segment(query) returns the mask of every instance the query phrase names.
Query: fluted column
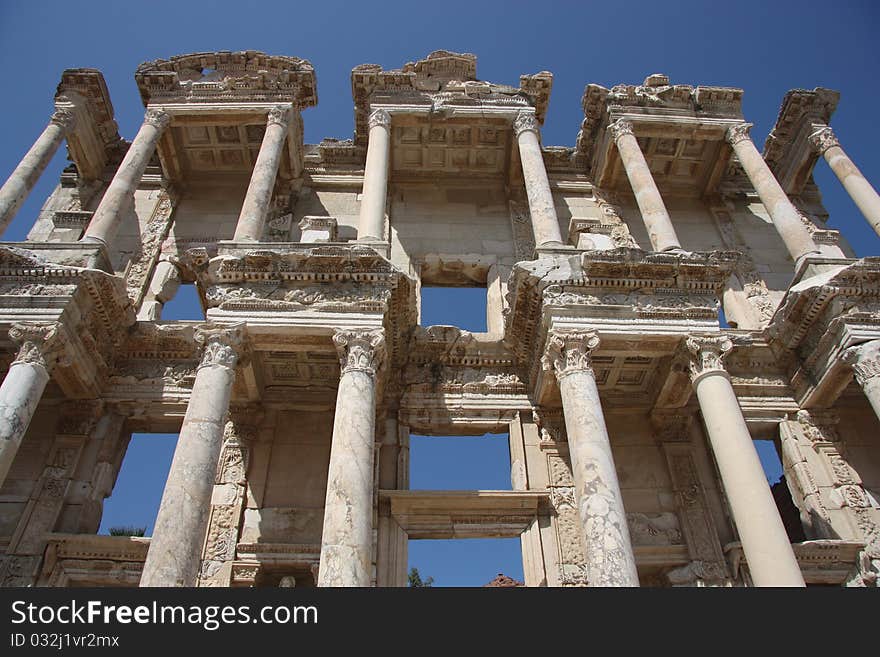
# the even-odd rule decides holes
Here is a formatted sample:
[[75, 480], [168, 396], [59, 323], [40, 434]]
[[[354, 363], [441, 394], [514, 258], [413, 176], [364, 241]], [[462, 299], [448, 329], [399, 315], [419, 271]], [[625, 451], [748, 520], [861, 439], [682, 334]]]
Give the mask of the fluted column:
[[365, 241], [385, 241], [385, 212], [386, 206], [390, 152], [390, 132], [391, 116], [387, 111], [380, 109], [372, 112], [369, 117], [369, 133], [357, 239]]
[[373, 477], [376, 399], [376, 376], [384, 356], [384, 330], [338, 330], [333, 338], [341, 361], [341, 373], [336, 404], [325, 503], [318, 587], [363, 587], [370, 586], [372, 555]]
[[690, 375], [725, 491], [742, 544], [753, 582], [757, 586], [805, 586], [802, 575], [775, 503], [751, 436], [740, 408], [728, 374], [722, 362], [733, 346], [729, 338], [718, 334], [707, 336], [692, 336], [685, 341], [690, 357]]
[[244, 347], [244, 329], [242, 325], [202, 328], [196, 330], [196, 339], [205, 346], [198, 369], [162, 498], [140, 583], [141, 587], [196, 586], [209, 517], [211, 498], [236, 368]]
[[773, 224], [784, 243], [792, 259], [797, 263], [804, 257], [812, 253], [819, 253], [819, 249], [814, 242], [809, 231], [802, 222], [799, 214], [776, 179], [752, 141], [748, 133], [753, 124], [741, 123], [727, 129], [726, 138], [731, 145], [761, 201], [769, 214]]
[[880, 420], [880, 340], [874, 340], [847, 349], [843, 355], [843, 360], [852, 366], [853, 372], [856, 380], [862, 388], [865, 394], [878, 417]]
[[289, 130], [289, 124], [294, 112], [290, 106], [277, 106], [269, 110], [266, 129], [241, 210], [234, 236], [234, 241], [257, 241], [261, 239], [283, 150], [283, 146]]
[[517, 139], [536, 247], [559, 247], [563, 245], [558, 219], [539, 141], [537, 120], [533, 112], [520, 111], [512, 125]]
[[170, 122], [170, 116], [163, 109], [151, 108], [146, 111], [144, 121], [117, 170], [93, 216], [81, 240], [107, 244], [113, 239], [127, 211], [133, 203], [135, 192], [146, 168], [155, 151], [158, 141]]
[[578, 510], [584, 529], [588, 586], [639, 586], [639, 581], [616, 469], [592, 366], [592, 353], [600, 343], [596, 331], [579, 332], [551, 332], [542, 362], [545, 369], [554, 371], [560, 387]]
[[39, 324], [14, 324], [9, 332], [10, 338], [21, 346], [0, 387], [0, 487], [5, 480], [55, 365], [64, 354], [64, 339], [61, 333], [61, 327], [56, 323]]
[[633, 131], [633, 125], [631, 121], [620, 119], [609, 126], [610, 134], [617, 147], [652, 245], [653, 249], [659, 252], [682, 248], [667, 210]]
[[75, 114], [70, 110], [62, 107], [54, 112], [49, 123], [4, 184], [0, 190], [0, 235], [4, 232], [22, 205], [63, 141], [75, 128]]
[[811, 134], [809, 140], [815, 152], [823, 156], [850, 196], [877, 234], [880, 235], [880, 196], [844, 151], [831, 128], [825, 125]]

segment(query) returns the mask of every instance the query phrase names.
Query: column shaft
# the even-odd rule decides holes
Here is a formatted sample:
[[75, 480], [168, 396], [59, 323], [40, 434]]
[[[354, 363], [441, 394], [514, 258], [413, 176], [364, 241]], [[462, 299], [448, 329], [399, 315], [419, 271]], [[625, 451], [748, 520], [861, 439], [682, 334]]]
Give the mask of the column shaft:
[[140, 587], [195, 587], [201, 563], [201, 555], [209, 519], [211, 500], [238, 355], [242, 339], [241, 328], [200, 329], [196, 338], [205, 344], [205, 352], [198, 370], [168, 476], [140, 583]]
[[384, 342], [382, 329], [371, 331], [340, 331], [333, 337], [341, 356], [342, 369], [337, 398], [325, 503], [318, 586], [325, 587], [365, 587], [371, 584], [373, 493], [373, 469], [375, 430], [375, 380]]
[[753, 582], [757, 586], [804, 586], [804, 580], [768, 484], [759, 458], [727, 373], [721, 366], [722, 359], [733, 348], [730, 340], [724, 337], [714, 336], [705, 338], [689, 338], [686, 344], [694, 357], [691, 367], [693, 383], [710, 442], [741, 541]]
[[25, 325], [14, 325], [10, 331], [10, 338], [22, 344], [17, 356], [11, 365], [0, 387], [0, 487], [4, 483], [22, 441], [50, 377], [50, 372], [62, 347], [59, 337], [59, 327], [54, 324], [29, 324]]
[[9, 177], [0, 190], [0, 235], [6, 229], [22, 205], [68, 133], [73, 129], [75, 121], [73, 113], [68, 110], [61, 109], [54, 113], [52, 119]]
[[155, 151], [158, 142], [164, 130], [170, 122], [170, 117], [162, 110], [148, 109], [143, 123], [125, 155], [94, 214], [84, 235], [83, 241], [100, 242], [106, 244], [112, 240], [124, 218], [124, 213], [131, 207], [136, 189], [147, 166]]
[[830, 127], [824, 127], [810, 135], [810, 140], [815, 150], [821, 153], [852, 199], [878, 235], [880, 235], [880, 196], [841, 147]]
[[552, 333], [544, 360], [545, 367], [554, 369], [559, 382], [579, 514], [583, 525], [586, 551], [587, 582], [589, 586], [639, 586], [639, 581], [620, 488], [598, 391], [590, 360], [590, 353], [599, 343], [595, 332], [580, 333]]
[[285, 141], [287, 136], [292, 113], [291, 108], [280, 106], [269, 111], [266, 129], [242, 207], [234, 236], [234, 241], [260, 241], [261, 239], [270, 204]]
[[628, 121], [619, 120], [610, 127], [612, 136], [618, 149], [626, 174], [631, 186], [653, 248], [657, 252], [682, 248], [667, 210], [633, 131], [632, 124]]
[[562, 238], [553, 198], [538, 137], [538, 128], [534, 114], [521, 112], [514, 122], [514, 132], [516, 133], [535, 241], [538, 248], [562, 246]]
[[390, 149], [390, 115], [385, 110], [377, 110], [371, 113], [369, 120], [369, 134], [357, 239], [368, 241], [385, 241], [385, 214], [387, 197], [388, 175]]
[[785, 244], [790, 255], [796, 263], [807, 254], [819, 252], [808, 229], [803, 224], [797, 211], [767, 165], [748, 134], [751, 124], [739, 124], [728, 129], [727, 138], [768, 213], [778, 233]]

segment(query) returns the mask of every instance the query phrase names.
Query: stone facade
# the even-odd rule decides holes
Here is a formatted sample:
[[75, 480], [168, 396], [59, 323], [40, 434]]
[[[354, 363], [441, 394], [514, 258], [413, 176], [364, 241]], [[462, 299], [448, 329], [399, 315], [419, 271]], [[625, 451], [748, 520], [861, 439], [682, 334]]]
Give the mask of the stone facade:
[[[518, 88], [478, 80], [475, 55], [438, 51], [394, 71], [367, 64], [353, 69], [354, 139], [304, 144], [302, 111], [317, 103], [315, 71], [305, 59], [252, 52], [199, 53], [145, 63], [134, 74], [147, 112], [131, 143], [120, 138], [102, 75], [86, 68], [64, 71], [47, 127], [0, 190], [0, 226], [6, 226], [55, 151], [66, 140], [71, 162], [22, 243], [0, 242], [0, 548], [0, 586], [406, 586], [408, 539], [520, 536], [526, 586], [876, 586], [880, 567], [880, 258], [856, 258], [840, 233], [829, 229], [811, 169], [824, 157], [875, 229], [880, 225], [880, 201], [828, 127], [839, 96], [828, 89], [789, 92], [762, 155], [750, 138], [739, 89], [678, 84], [657, 73], [639, 84], [584, 88], [582, 122], [574, 147], [543, 146], [540, 137], [554, 77], [547, 72], [521, 76]], [[444, 435], [510, 434], [511, 491], [411, 491], [409, 485], [409, 433]], [[180, 433], [152, 538], [96, 536], [104, 501], [111, 493], [132, 431]], [[420, 324], [420, 289], [431, 285], [486, 288], [487, 333]], [[796, 518], [782, 519], [754, 447], [755, 438], [776, 442]], [[162, 321], [162, 309], [181, 283], [196, 283], [205, 321]]]

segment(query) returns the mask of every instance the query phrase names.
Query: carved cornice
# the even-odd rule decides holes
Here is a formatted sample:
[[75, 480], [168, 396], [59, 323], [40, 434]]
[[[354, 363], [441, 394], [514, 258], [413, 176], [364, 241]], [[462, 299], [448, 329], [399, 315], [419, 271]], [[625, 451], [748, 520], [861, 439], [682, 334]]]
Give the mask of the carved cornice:
[[359, 371], [375, 376], [381, 365], [385, 355], [385, 338], [383, 329], [373, 329], [369, 330], [338, 330], [334, 333], [333, 341], [339, 355], [342, 374]]
[[538, 132], [538, 126], [536, 118], [533, 112], [520, 111], [517, 115], [512, 125], [514, 132], [517, 137], [522, 133], [528, 131], [534, 132], [537, 136]]
[[728, 128], [725, 135], [726, 139], [732, 146], [751, 138], [749, 133], [754, 124], [751, 123], [742, 123], [735, 125]]
[[717, 324], [717, 301], [740, 257], [739, 253], [725, 252], [679, 254], [643, 252], [637, 249], [618, 248], [604, 251], [591, 251], [575, 257], [545, 257], [538, 260], [518, 263], [513, 269], [508, 285], [505, 340], [515, 355], [525, 381], [536, 382], [545, 343], [540, 329], [548, 312], [579, 316], [590, 326], [602, 330], [592, 322], [612, 323], [620, 327], [642, 319], [676, 325], [682, 334], [699, 330], [695, 325], [703, 325], [707, 331]]
[[203, 353], [199, 368], [217, 365], [234, 369], [246, 353], [246, 328], [244, 323], [230, 326], [210, 326], [197, 328], [195, 334], [196, 341], [203, 345]]
[[813, 131], [812, 125], [821, 126], [828, 125], [839, 101], [839, 92], [825, 88], [818, 87], [812, 90], [795, 89], [788, 91], [783, 99], [777, 119], [764, 144], [763, 156], [774, 175], [779, 177], [785, 161], [795, 150], [800, 137], [806, 130]]
[[468, 53], [456, 53], [442, 50], [430, 53], [425, 59], [405, 64], [402, 68], [387, 70], [376, 64], [365, 64], [355, 67], [351, 74], [351, 84], [355, 110], [355, 146], [366, 147], [370, 127], [369, 120], [372, 104], [380, 99], [383, 104], [392, 105], [399, 102], [410, 106], [414, 104], [437, 110], [462, 107], [469, 110], [477, 106], [487, 109], [497, 108], [509, 112], [518, 108], [535, 107], [537, 122], [543, 122], [552, 84], [552, 75], [547, 72], [521, 77], [519, 88], [476, 80], [476, 56]]
[[830, 148], [840, 145], [838, 140], [832, 129], [827, 126], [823, 126], [808, 136], [809, 142], [813, 150], [819, 155], [823, 155]]
[[40, 365], [50, 371], [63, 357], [66, 341], [60, 324], [56, 322], [49, 323], [16, 323], [9, 329], [9, 337], [20, 346], [13, 363], [23, 363]]
[[144, 120], [144, 124], [150, 125], [162, 131], [171, 123], [171, 117], [165, 110], [158, 108], [148, 108], [145, 113]]
[[609, 89], [597, 84], [586, 85], [582, 98], [583, 119], [576, 143], [577, 151], [590, 161], [594, 160], [594, 148], [602, 142], [603, 131], [621, 111], [631, 114], [648, 114], [656, 118], [666, 113], [679, 119], [684, 116], [699, 120], [704, 118], [728, 120], [742, 118], [741, 106], [743, 90], [738, 88], [709, 86], [694, 86], [683, 84], [671, 84], [667, 75], [655, 74], [646, 78], [641, 85], [619, 84]]
[[277, 105], [269, 110], [267, 114], [267, 125], [278, 125], [284, 128], [287, 128], [293, 115], [292, 107], [288, 105]]
[[254, 102], [289, 102], [298, 108], [315, 106], [317, 99], [314, 69], [308, 61], [290, 56], [275, 56], [256, 51], [235, 52], [221, 51], [186, 54], [144, 63], [135, 71], [135, 79], [144, 103], [181, 103]]
[[380, 127], [387, 129], [391, 126], [391, 115], [385, 109], [378, 109], [371, 112], [369, 116], [368, 123], [369, 128]]
[[541, 360], [543, 369], [548, 371], [552, 370], [559, 380], [575, 372], [582, 372], [593, 373], [592, 360], [592, 353], [599, 346], [600, 340], [597, 331], [586, 331], [568, 332], [550, 331], [546, 348]]
[[611, 137], [616, 144], [620, 138], [626, 135], [634, 136], [634, 127], [632, 122], [627, 120], [619, 119], [608, 126], [608, 130]]
[[870, 380], [880, 376], [880, 340], [875, 340], [870, 342], [851, 347], [843, 353], [842, 360], [852, 366], [853, 372], [856, 379], [859, 384], [864, 387]]
[[687, 338], [685, 342], [686, 348], [690, 355], [689, 365], [691, 380], [695, 382], [704, 375], [712, 373], [721, 373], [727, 376], [727, 372], [724, 366], [724, 360], [733, 348], [733, 342], [726, 335], [694, 335]]

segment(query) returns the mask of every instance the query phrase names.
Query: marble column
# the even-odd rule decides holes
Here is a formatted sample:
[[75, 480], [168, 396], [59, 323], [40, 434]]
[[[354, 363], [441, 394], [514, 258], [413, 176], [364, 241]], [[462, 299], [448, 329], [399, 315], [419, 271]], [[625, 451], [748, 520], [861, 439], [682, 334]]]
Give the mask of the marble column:
[[28, 324], [14, 324], [9, 332], [10, 338], [21, 346], [0, 387], [0, 487], [5, 480], [55, 365], [64, 354], [64, 340], [61, 327], [58, 323]]
[[809, 138], [810, 143], [816, 153], [823, 156], [850, 196], [877, 234], [880, 235], [880, 196], [841, 147], [831, 127], [823, 126], [811, 134]]
[[196, 585], [210, 512], [211, 500], [236, 368], [244, 348], [244, 325], [209, 327], [197, 329], [196, 338], [204, 347], [162, 498], [140, 583], [140, 587], [191, 587]]
[[234, 235], [234, 241], [261, 241], [270, 204], [285, 141], [288, 134], [293, 111], [291, 107], [279, 105], [269, 110], [266, 129], [241, 210]]
[[4, 184], [0, 190], [0, 235], [4, 232], [22, 205], [63, 141], [75, 128], [75, 114], [67, 108], [56, 109], [49, 123]]
[[387, 111], [380, 109], [372, 112], [369, 117], [369, 134], [358, 228], [358, 239], [364, 241], [385, 241], [385, 216], [390, 156], [390, 134], [391, 116]]
[[338, 330], [333, 339], [340, 357], [341, 369], [335, 412], [324, 514], [318, 587], [365, 587], [371, 584], [373, 495], [373, 472], [376, 402], [376, 376], [384, 356], [384, 331], [380, 329], [368, 330]]
[[657, 252], [681, 249], [680, 243], [667, 210], [633, 131], [633, 125], [631, 121], [620, 119], [609, 126], [609, 132], [618, 149], [626, 174], [631, 186], [653, 248]]
[[517, 139], [535, 242], [537, 248], [548, 247], [562, 247], [563, 243], [554, 201], [550, 187], [539, 140], [537, 120], [534, 113], [521, 111], [517, 115], [513, 123], [513, 129]]
[[728, 374], [723, 365], [723, 360], [733, 347], [731, 340], [723, 335], [714, 334], [707, 336], [691, 336], [686, 341], [686, 347], [690, 355], [690, 374], [715, 459], [753, 581], [756, 586], [805, 586], [802, 575], [775, 503], [750, 433], [743, 416]]
[[801, 259], [810, 254], [818, 254], [819, 250], [807, 228], [803, 223], [798, 212], [774, 176], [749, 136], [750, 123], [740, 123], [727, 129], [726, 138], [736, 154], [747, 176], [753, 185], [773, 224], [784, 243], [791, 257], [797, 265]]
[[880, 419], [880, 340], [874, 340], [847, 349], [843, 355], [843, 360], [852, 366], [854, 376], [864, 392], [879, 419]]
[[542, 362], [545, 369], [554, 371], [559, 383], [578, 509], [585, 536], [587, 579], [588, 586], [623, 586], [634, 587], [639, 585], [637, 570], [619, 484], [592, 364], [592, 353], [600, 343], [596, 331], [577, 332], [551, 332]]
[[107, 244], [112, 240], [124, 218], [124, 214], [133, 204], [135, 192], [146, 168], [154, 153], [160, 137], [171, 121], [171, 116], [162, 109], [148, 108], [140, 129], [131, 144], [101, 200], [85, 232], [82, 241]]

